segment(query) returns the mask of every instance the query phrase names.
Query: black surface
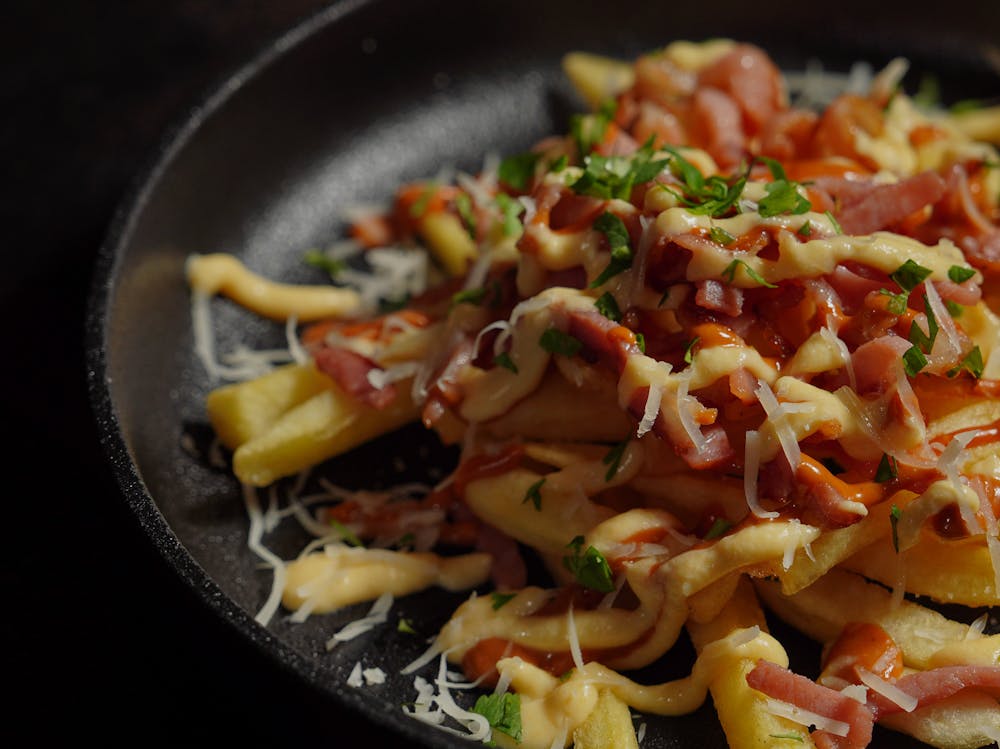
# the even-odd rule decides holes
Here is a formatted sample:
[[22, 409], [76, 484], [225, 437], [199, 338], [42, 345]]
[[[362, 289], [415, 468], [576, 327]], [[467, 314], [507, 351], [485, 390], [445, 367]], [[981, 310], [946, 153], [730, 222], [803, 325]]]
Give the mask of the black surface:
[[[4, 444], [8, 514], [4, 515], [5, 676], [18, 693], [1, 730], [42, 743], [45, 738], [118, 740], [139, 735], [145, 746], [268, 744], [286, 745], [361, 729], [372, 746], [394, 746], [393, 736], [331, 704], [265, 658], [188, 588], [143, 534], [105, 463], [87, 399], [82, 338], [86, 300], [95, 257], [119, 204], [149, 166], [164, 135], [234, 69], [261, 50], [272, 37], [313, 12], [321, 3], [299, 0], [267, 3], [129, 2], [41, 4], [20, 0], [9, 4], [0, 36], [3, 116], [0, 133], [7, 193], [1, 204], [8, 259], [0, 276], [0, 307], [14, 341], [3, 373], [0, 418], [13, 444]], [[978, 40], [995, 39], [998, 20], [991, 3], [977, 3], [943, 25], [931, 26], [927, 12], [895, 17], [889, 5], [868, 10], [879, 17], [866, 24], [860, 11], [822, 20], [829, 32], [854, 28], [866, 48], [891, 56], [895, 33], [933, 58], [966, 59], [978, 55]], [[676, 10], [702, 35], [739, 32], [737, 22], [720, 14], [698, 20], [696, 8]], [[502, 16], [493, 24], [461, 28], [466, 41], [519, 32], [518, 17]], [[772, 35], [798, 28], [809, 38], [823, 37], [800, 7]], [[625, 31], [615, 24], [590, 34], [612, 48]], [[560, 18], [552, 12], [548, 28], [533, 27], [539, 45], [556, 33]], [[838, 37], [832, 34], [827, 51], [836, 54]]]

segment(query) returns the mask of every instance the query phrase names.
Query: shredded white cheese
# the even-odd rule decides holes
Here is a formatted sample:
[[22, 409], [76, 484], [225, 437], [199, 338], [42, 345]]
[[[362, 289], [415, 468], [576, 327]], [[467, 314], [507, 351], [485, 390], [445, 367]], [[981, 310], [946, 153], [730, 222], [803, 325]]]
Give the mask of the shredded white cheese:
[[814, 726], [818, 729], [843, 737], [848, 735], [850, 727], [848, 723], [830, 718], [791, 704], [771, 698], [765, 698], [765, 709], [772, 714], [782, 717], [804, 726]]
[[760, 460], [760, 435], [758, 431], [750, 430], [746, 431], [745, 446], [744, 473], [744, 489], [746, 501], [751, 512], [759, 518], [772, 519], [780, 516], [776, 511], [765, 511], [758, 501], [758, 475]]
[[332, 650], [338, 643], [352, 639], [371, 630], [376, 626], [385, 622], [394, 600], [392, 593], [385, 592], [374, 603], [366, 616], [351, 622], [345, 626], [326, 642], [326, 650]]
[[864, 668], [859, 668], [858, 673], [860, 680], [873, 691], [881, 695], [907, 712], [912, 712], [918, 704], [918, 699], [902, 690], [896, 686]]

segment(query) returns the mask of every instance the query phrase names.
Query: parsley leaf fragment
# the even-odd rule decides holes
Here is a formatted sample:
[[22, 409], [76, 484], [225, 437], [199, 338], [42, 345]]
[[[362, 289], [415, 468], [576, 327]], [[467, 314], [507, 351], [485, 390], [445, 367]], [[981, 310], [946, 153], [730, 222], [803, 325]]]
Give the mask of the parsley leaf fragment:
[[598, 288], [611, 278], [629, 269], [632, 265], [633, 257], [629, 235], [624, 223], [618, 216], [606, 211], [594, 221], [593, 228], [605, 235], [611, 250], [611, 257], [607, 266], [590, 284], [590, 288]]
[[981, 350], [977, 344], [966, 354], [957, 366], [947, 372], [949, 378], [954, 377], [964, 369], [970, 372], [976, 379], [980, 379], [984, 370], [984, 363]]
[[610, 466], [605, 476], [605, 481], [610, 482], [618, 472], [621, 460], [630, 438], [626, 439], [612, 447], [602, 460], [602, 464]]
[[542, 478], [534, 483], [528, 488], [522, 501], [522, 505], [530, 501], [531, 501], [536, 511], [540, 511], [542, 499], [540, 491], [542, 486], [546, 483], [546, 479]]
[[584, 540], [583, 536], [576, 536], [566, 547], [572, 550], [572, 554], [564, 556], [562, 560], [565, 568], [573, 574], [579, 584], [585, 587], [605, 593], [613, 592], [615, 588], [613, 577], [610, 566], [602, 553], [591, 545], [585, 551], [581, 551]]
[[896, 459], [884, 453], [879, 463], [874, 476], [874, 481], [880, 483], [884, 483], [898, 477], [898, 467]]
[[564, 332], [556, 328], [549, 328], [542, 333], [539, 341], [539, 345], [548, 352], [554, 354], [559, 354], [570, 357], [576, 355], [583, 347], [583, 343], [571, 335]]
[[337, 276], [346, 266], [344, 262], [330, 257], [325, 253], [319, 250], [310, 250], [304, 255], [303, 260], [306, 264], [323, 271], [327, 272], [332, 279], [336, 279]]
[[721, 517], [716, 519], [704, 537], [704, 540], [713, 540], [724, 535], [734, 525], [729, 521]]
[[534, 177], [535, 171], [540, 155], [532, 152], [525, 152], [510, 156], [502, 160], [498, 168], [497, 175], [500, 181], [519, 191], [526, 191]]
[[654, 151], [652, 138], [631, 156], [603, 156], [592, 154], [584, 157], [584, 170], [580, 177], [570, 185], [571, 189], [578, 194], [610, 200], [615, 198], [629, 201], [634, 186], [653, 180], [668, 163], [669, 159], [653, 160]]
[[775, 284], [770, 283], [763, 278], [755, 269], [743, 260], [735, 259], [722, 271], [721, 276], [731, 284], [734, 282], [736, 273], [739, 267], [743, 267], [747, 276], [756, 283], [767, 288], [778, 288]]
[[956, 265], [952, 265], [949, 269], [947, 273], [950, 280], [956, 283], [962, 283], [973, 277], [976, 273], [975, 269]]
[[901, 516], [901, 510], [897, 505], [893, 504], [890, 510], [890, 520], [893, 546], [896, 552], [899, 552], [898, 526], [898, 522]]
[[932, 274], [932, 270], [919, 265], [910, 258], [896, 270], [889, 274], [890, 278], [894, 281], [906, 292], [910, 292]]
[[514, 598], [516, 597], [516, 593], [506, 593], [494, 592], [491, 593], [492, 605], [492, 610], [498, 610], [508, 603]]
[[696, 336], [690, 340], [686, 347], [683, 357], [684, 363], [690, 364], [693, 362], [694, 348], [700, 341], [700, 337]]
[[520, 695], [509, 692], [505, 692], [498, 694], [489, 694], [480, 696], [471, 710], [485, 717], [493, 729], [509, 736], [517, 742], [522, 740], [522, 729]]
[[609, 292], [605, 292], [595, 302], [595, 306], [600, 313], [605, 317], [614, 322], [620, 322], [622, 318], [622, 313], [613, 295]]
[[518, 374], [518, 368], [510, 356], [508, 352], [502, 352], [494, 357], [494, 363], [507, 369], [516, 374]]

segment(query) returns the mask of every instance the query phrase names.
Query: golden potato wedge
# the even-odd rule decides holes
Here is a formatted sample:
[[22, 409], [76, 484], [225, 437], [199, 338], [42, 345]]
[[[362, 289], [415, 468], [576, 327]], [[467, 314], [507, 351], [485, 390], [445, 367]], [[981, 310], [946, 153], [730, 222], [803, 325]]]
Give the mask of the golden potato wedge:
[[256, 486], [265, 486], [282, 477], [293, 475], [307, 468], [402, 426], [418, 417], [418, 409], [412, 400], [408, 381], [401, 382], [397, 397], [386, 409], [378, 410], [352, 399], [331, 381], [331, 386], [292, 408], [277, 419], [267, 430], [239, 446], [233, 455], [233, 470], [240, 481]]
[[609, 689], [602, 689], [596, 705], [588, 717], [573, 733], [574, 749], [638, 749], [638, 742], [628, 706]]
[[287, 411], [317, 394], [332, 387], [332, 380], [311, 365], [289, 364], [255, 379], [218, 388], [209, 393], [206, 404], [209, 419], [222, 444], [231, 450], [264, 433]]
[[596, 110], [606, 101], [631, 86], [634, 80], [634, 69], [630, 63], [603, 56], [579, 52], [566, 54], [562, 61], [563, 70], [576, 90], [590, 107]]
[[444, 212], [427, 213], [418, 222], [417, 231], [427, 244], [432, 254], [450, 276], [457, 277], [464, 275], [477, 255], [476, 245], [459, 218], [452, 214]]

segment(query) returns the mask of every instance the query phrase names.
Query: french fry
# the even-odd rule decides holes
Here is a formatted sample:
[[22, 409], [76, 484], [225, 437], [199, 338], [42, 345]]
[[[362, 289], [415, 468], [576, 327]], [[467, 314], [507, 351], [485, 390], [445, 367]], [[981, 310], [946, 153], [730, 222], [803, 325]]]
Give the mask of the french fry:
[[842, 563], [843, 567], [888, 585], [893, 585], [897, 575], [897, 569], [900, 564], [905, 571], [905, 583], [907, 591], [945, 603], [958, 603], [970, 606], [996, 606], [1000, 597], [995, 589], [995, 579], [989, 551], [982, 537], [963, 540], [945, 540], [935, 533], [926, 531], [921, 534], [917, 545], [897, 554], [888, 536], [861, 550]]
[[418, 222], [418, 232], [427, 244], [433, 255], [451, 276], [456, 277], [464, 275], [477, 254], [477, 247], [462, 224], [460, 219], [452, 214], [444, 212], [433, 212], [425, 215]]
[[562, 67], [573, 86], [590, 107], [596, 110], [606, 101], [632, 85], [634, 78], [634, 70], [631, 64], [603, 56], [579, 52], [568, 53], [563, 59]]
[[218, 388], [208, 394], [206, 404], [208, 417], [220, 441], [229, 449], [235, 449], [240, 445], [264, 433], [284, 414], [295, 406], [332, 387], [332, 380], [311, 365], [289, 364], [255, 379]]
[[995, 698], [980, 692], [968, 690], [935, 704], [907, 713], [903, 712], [883, 717], [880, 722], [891, 729], [904, 733], [939, 749], [974, 749], [992, 744], [1000, 734], [1000, 706]]
[[573, 733], [574, 749], [638, 749], [638, 742], [628, 706], [609, 689], [601, 689], [596, 705], [587, 718]]
[[[763, 749], [767, 747], [786, 749], [791, 745], [802, 747], [813, 747], [813, 742], [807, 729], [772, 713], [766, 709], [766, 697], [747, 685], [746, 676], [756, 665], [756, 661], [735, 651], [715, 672], [709, 688], [730, 749]], [[699, 654], [709, 643], [722, 639], [736, 629], [757, 626], [766, 631], [766, 622], [749, 580], [740, 578], [733, 594], [717, 617], [704, 622], [688, 621], [687, 629]], [[795, 737], [794, 744], [790, 744], [789, 737]]]
[[256, 486], [265, 486], [282, 477], [292, 475], [404, 425], [417, 417], [419, 411], [412, 400], [408, 381], [401, 384], [396, 399], [385, 409], [375, 409], [353, 399], [331, 381], [331, 387], [322, 391], [283, 414], [265, 431], [239, 446], [233, 455], [233, 470], [240, 481]]
[[783, 595], [777, 582], [766, 580], [755, 580], [755, 587], [763, 602], [782, 619], [816, 640], [826, 643], [836, 638], [847, 623], [854, 621], [865, 621], [880, 624], [901, 648], [905, 665], [922, 669], [933, 667], [935, 653], [948, 644], [963, 641], [970, 630], [968, 626], [949, 619], [935, 611], [906, 600], [895, 602], [890, 591], [853, 573], [834, 569], [810, 586], [792, 596]]

